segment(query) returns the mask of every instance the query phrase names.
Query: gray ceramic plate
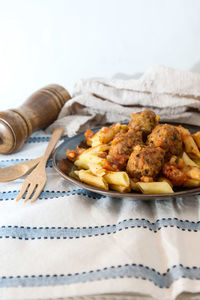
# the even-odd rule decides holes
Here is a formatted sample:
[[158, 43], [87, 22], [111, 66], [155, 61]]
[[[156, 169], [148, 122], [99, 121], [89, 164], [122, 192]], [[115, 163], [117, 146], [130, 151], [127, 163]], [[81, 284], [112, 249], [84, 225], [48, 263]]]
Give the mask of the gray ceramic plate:
[[[64, 138], [64, 140], [56, 150], [53, 156], [53, 165], [54, 169], [58, 172], [58, 174], [67, 180], [85, 189], [89, 190], [93, 192], [110, 196], [115, 197], [126, 197], [138, 199], [148, 200], [156, 198], [163, 199], [169, 197], [183, 196], [195, 194], [200, 194], [200, 187], [191, 189], [179, 188], [174, 188], [174, 194], [143, 194], [135, 192], [127, 193], [122, 193], [110, 190], [108, 191], [83, 183], [73, 178], [68, 175], [73, 165], [70, 161], [66, 160], [66, 154], [65, 156], [66, 149], [75, 149], [77, 145], [80, 145], [81, 141], [85, 141], [84, 134], [85, 133], [81, 133], [71, 138]], [[187, 128], [192, 132], [200, 131], [200, 127], [195, 126], [191, 125], [181, 124], [186, 128]], [[64, 160], [64, 170], [59, 169], [59, 165], [62, 160]], [[177, 125], [176, 123], [172, 123], [166, 122], [173, 125]], [[100, 127], [93, 130], [97, 131]]]

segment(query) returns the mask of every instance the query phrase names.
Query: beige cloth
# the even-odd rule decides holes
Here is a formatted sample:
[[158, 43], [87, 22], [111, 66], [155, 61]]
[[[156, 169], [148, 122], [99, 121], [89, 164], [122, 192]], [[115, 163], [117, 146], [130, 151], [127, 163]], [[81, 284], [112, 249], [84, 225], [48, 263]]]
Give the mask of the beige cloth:
[[116, 122], [125, 121], [130, 119], [130, 113], [140, 111], [145, 108], [151, 109], [160, 116], [162, 121], [176, 121], [196, 125], [200, 125], [200, 120], [199, 116], [200, 108], [200, 74], [183, 71], [174, 70], [174, 69], [161, 66], [151, 67], [143, 76], [136, 80], [132, 79], [127, 80], [113, 79], [108, 80], [104, 79], [91, 79], [81, 80], [75, 85], [72, 99], [67, 102], [60, 113], [58, 120], [47, 129], [48, 134], [57, 126], [61, 126], [65, 128], [65, 134], [72, 136], [79, 132], [91, 127], [108, 122]]

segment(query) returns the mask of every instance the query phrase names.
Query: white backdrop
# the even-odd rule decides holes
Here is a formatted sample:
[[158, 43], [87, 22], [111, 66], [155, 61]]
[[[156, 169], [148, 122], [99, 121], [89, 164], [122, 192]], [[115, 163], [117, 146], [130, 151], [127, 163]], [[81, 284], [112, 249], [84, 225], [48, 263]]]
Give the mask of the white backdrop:
[[76, 81], [81, 78], [96, 77], [106, 77], [119, 76], [127, 73], [127, 77], [139, 72], [143, 72], [149, 67], [155, 64], [162, 64], [180, 69], [200, 71], [200, 0], [194, 0], [72, 0], [0, 0], [0, 110], [18, 106], [34, 91], [50, 83], [58, 83], [66, 87], [71, 92]]

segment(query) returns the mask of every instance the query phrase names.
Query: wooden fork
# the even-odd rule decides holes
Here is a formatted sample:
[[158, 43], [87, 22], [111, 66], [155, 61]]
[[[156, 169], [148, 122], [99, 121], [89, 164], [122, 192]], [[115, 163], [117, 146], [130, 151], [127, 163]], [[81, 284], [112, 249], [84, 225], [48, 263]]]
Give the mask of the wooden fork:
[[29, 174], [25, 180], [19, 193], [16, 199], [16, 201], [18, 201], [22, 198], [26, 191], [27, 191], [27, 193], [24, 202], [27, 202], [30, 198], [32, 195], [31, 202], [32, 202], [36, 201], [43, 189], [45, 185], [47, 180], [46, 171], [46, 165], [47, 161], [51, 154], [54, 148], [61, 137], [63, 133], [63, 128], [56, 128], [53, 133], [50, 140], [45, 152], [36, 168]]

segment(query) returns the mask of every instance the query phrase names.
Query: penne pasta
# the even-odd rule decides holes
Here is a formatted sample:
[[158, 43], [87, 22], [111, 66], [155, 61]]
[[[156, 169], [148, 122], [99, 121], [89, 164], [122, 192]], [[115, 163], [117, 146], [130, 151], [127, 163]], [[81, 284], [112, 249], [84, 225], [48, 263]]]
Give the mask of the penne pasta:
[[113, 172], [109, 171], [111, 172], [107, 172], [105, 176], [104, 174], [104, 179], [110, 184], [118, 185], [126, 187], [129, 187], [130, 185], [130, 180], [127, 173], [125, 172]]
[[149, 183], [141, 182], [137, 182], [137, 185], [141, 192], [145, 194], [164, 194], [173, 193], [173, 191], [170, 185], [166, 182], [147, 182]]
[[186, 167], [182, 169], [182, 170], [188, 177], [196, 180], [200, 180], [200, 168], [196, 167]]
[[193, 159], [197, 166], [198, 167], [200, 168], [200, 159]]
[[185, 128], [179, 125], [177, 128], [179, 131], [181, 135], [183, 142], [185, 146], [186, 153], [193, 158], [200, 158], [200, 153], [198, 148], [191, 134], [188, 129]]
[[100, 145], [92, 147], [91, 147], [83, 152], [84, 155], [84, 153], [87, 154], [91, 153], [95, 154], [94, 153], [98, 154], [100, 152], [104, 152], [109, 150], [110, 148], [110, 146], [106, 144], [102, 145]]
[[200, 148], [200, 131], [197, 132], [192, 135], [195, 141], [199, 148]]
[[84, 156], [80, 158], [74, 162], [74, 165], [80, 169], [89, 169], [91, 164], [98, 165], [98, 164], [103, 166], [104, 159], [102, 159], [98, 157], [95, 155], [87, 155], [89, 156]]
[[88, 163], [89, 169], [94, 175], [99, 176], [104, 176], [106, 174], [106, 170], [102, 167], [102, 164]]
[[186, 152], [183, 152], [182, 158], [185, 164], [189, 166], [197, 166], [197, 164], [192, 160], [191, 159], [187, 154]]
[[75, 171], [75, 173], [79, 178], [82, 182], [92, 185], [96, 187], [101, 188], [105, 190], [108, 190], [108, 184], [104, 178], [103, 177], [99, 177], [94, 175], [89, 172], [91, 171], [85, 170], [78, 170], [80, 171]]
[[200, 180], [196, 180], [194, 179], [188, 178], [186, 182], [182, 185], [184, 185], [184, 187], [191, 188], [199, 187], [200, 185]]
[[140, 191], [140, 190], [137, 185], [135, 181], [134, 180], [130, 178], [130, 185], [132, 190], [136, 191]]
[[127, 192], [127, 193], [131, 191], [131, 186], [126, 187], [124, 186], [112, 184], [109, 185], [110, 189], [120, 192], [124, 193]]
[[78, 167], [80, 169], [88, 169], [90, 168], [90, 164], [93, 164], [103, 166], [105, 162], [105, 159], [98, 156], [98, 154], [106, 151], [110, 148], [109, 147], [108, 145], [98, 145], [100, 146], [93, 147], [86, 150], [82, 153], [80, 154], [78, 158], [74, 163], [74, 165]]
[[92, 148], [93, 147], [101, 144], [105, 144], [109, 143], [120, 130], [121, 128], [121, 124], [119, 123], [117, 123], [115, 124], [108, 128], [109, 127], [102, 127], [90, 140]]

